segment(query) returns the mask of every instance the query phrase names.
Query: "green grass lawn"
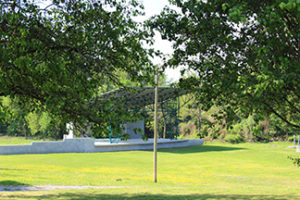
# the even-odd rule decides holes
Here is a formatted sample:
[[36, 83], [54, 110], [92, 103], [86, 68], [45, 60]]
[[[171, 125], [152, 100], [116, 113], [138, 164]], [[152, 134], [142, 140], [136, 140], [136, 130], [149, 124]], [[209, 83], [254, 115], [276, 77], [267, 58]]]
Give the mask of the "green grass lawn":
[[0, 145], [15, 145], [28, 144], [32, 144], [30, 143], [40, 141], [42, 140], [34, 139], [25, 139], [25, 137], [18, 137], [4, 136], [0, 135]]
[[252, 144], [248, 143], [238, 144], [211, 143], [200, 146], [159, 150], [158, 157], [158, 183], [152, 183], [153, 152], [149, 151], [131, 151], [125, 152], [91, 153], [48, 154], [32, 155], [11, 155], [0, 156], [0, 185], [83, 185], [106, 186], [126, 186], [130, 188], [119, 188], [44, 191], [34, 192], [30, 191], [24, 192], [0, 192], [0, 199], [202, 199], [230, 199], [234, 200], [241, 199], [300, 199], [300, 168], [294, 166], [288, 156], [300, 156], [294, 149], [287, 149], [288, 143]]

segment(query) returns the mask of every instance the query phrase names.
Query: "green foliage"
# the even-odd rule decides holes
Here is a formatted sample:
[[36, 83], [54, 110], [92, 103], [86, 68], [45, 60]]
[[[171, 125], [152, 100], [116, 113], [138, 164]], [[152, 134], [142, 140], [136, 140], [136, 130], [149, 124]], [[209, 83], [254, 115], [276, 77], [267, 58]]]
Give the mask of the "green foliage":
[[62, 121], [46, 112], [37, 111], [37, 110], [31, 112], [20, 106], [17, 99], [12, 99], [8, 97], [0, 97], [0, 106], [3, 110], [1, 112], [5, 114], [6, 117], [0, 122], [1, 128], [1, 133], [5, 135], [18, 136], [32, 136], [44, 138], [62, 138], [62, 135], [65, 134], [65, 126]]
[[255, 141], [262, 142], [268, 142], [270, 141], [270, 137], [269, 136], [264, 134], [260, 126], [258, 125], [254, 127], [253, 126], [252, 132], [253, 130], [253, 136], [255, 137]]
[[[287, 139], [288, 142], [294, 142], [294, 136], [289, 136]], [[297, 141], [296, 137], [295, 140]]]
[[39, 122], [40, 130], [43, 132], [45, 132], [50, 125], [50, 124], [52, 120], [49, 114], [45, 112], [42, 112], [40, 118], [39, 117]]
[[232, 134], [227, 134], [224, 138], [225, 141], [233, 144], [236, 143], [244, 142], [243, 141], [243, 139], [241, 135], [239, 134], [234, 134], [236, 135]]
[[[38, 133], [45, 135], [50, 131], [51, 132], [49, 129], [53, 128], [51, 125], [52, 119], [48, 113], [44, 112], [40, 113], [34, 112], [30, 112], [25, 118], [29, 128], [31, 135], [35, 135]], [[53, 133], [53, 137], [54, 136], [57, 134]]]
[[[286, 138], [290, 136], [296, 135], [300, 135], [300, 129], [293, 127], [290, 126], [285, 123], [273, 114], [274, 115], [270, 115], [270, 135], [273, 137], [278, 138], [282, 138], [280, 139]], [[300, 119], [295, 118], [292, 120], [300, 120]]]
[[204, 125], [202, 129], [199, 131], [198, 130], [198, 134], [199, 138], [204, 138], [208, 136], [209, 134], [209, 126], [205, 125]]
[[1, 132], [7, 134], [11, 136], [15, 136], [20, 135], [25, 136], [28, 134], [28, 130], [27, 130], [25, 118], [26, 114], [27, 114], [25, 110], [19, 107], [17, 102], [8, 97], [0, 97], [0, 103], [1, 113], [3, 117], [1, 121], [0, 120], [1, 128]]
[[300, 167], [300, 158], [296, 157], [289, 156], [288, 158], [293, 161], [293, 164], [299, 167]]
[[28, 128], [29, 128], [32, 135], [34, 135], [38, 132], [40, 131], [39, 118], [39, 116], [35, 113], [30, 113], [26, 116], [26, 120], [28, 124]]
[[208, 111], [213, 106], [222, 107], [222, 113], [216, 113], [221, 117], [226, 119], [226, 124], [235, 123], [236, 115], [246, 118], [253, 114], [262, 116], [263, 118], [272, 114], [288, 125], [295, 128], [300, 129], [300, 106], [299, 102], [300, 92], [300, 61], [299, 40], [300, 2], [295, 0], [273, 1], [248, 0], [242, 1], [229, 0], [225, 2], [221, 0], [211, 1], [188, 1], [179, 0], [170, 2], [176, 9], [166, 7], [160, 15], [156, 16], [148, 22], [149, 26], [156, 28], [161, 34], [163, 39], [167, 39], [174, 42], [174, 54], [165, 64], [172, 67], [183, 65], [194, 71], [196, 75], [180, 80], [179, 85], [196, 93], [198, 102], [203, 103], [202, 110]]
[[249, 116], [248, 118], [244, 118], [240, 119], [237, 123], [234, 124], [226, 131], [230, 134], [238, 134], [242, 136], [247, 141], [251, 141], [255, 140], [255, 136], [253, 134], [253, 130], [256, 124], [256, 123], [253, 118], [253, 116]]
[[24, 128], [24, 123], [23, 123], [24, 121], [19, 119], [15, 119], [10, 121], [9, 122], [6, 126], [5, 130], [3, 131], [7, 133], [7, 135], [14, 136], [20, 135], [25, 136], [26, 136], [27, 131], [25, 126]]
[[180, 131], [183, 135], [189, 135], [193, 133], [194, 133], [194, 129], [193, 131], [194, 127], [193, 124], [189, 123], [182, 123], [179, 125]]
[[227, 119], [224, 115], [222, 116], [224, 106], [222, 107], [213, 106], [207, 111], [202, 110], [203, 105], [198, 103], [197, 102], [196, 98], [186, 98], [194, 95], [190, 94], [185, 96], [181, 97], [181, 102], [182, 106], [180, 112], [180, 117], [181, 123], [179, 124], [181, 137], [187, 138], [191, 138], [197, 135], [201, 138], [205, 138], [208, 140], [213, 140], [215, 139], [225, 141], [225, 136], [230, 134], [233, 135], [240, 135], [243, 141], [254, 142], [285, 141], [291, 136], [295, 135], [299, 135], [299, 129], [289, 126], [273, 114], [269, 116], [265, 117], [254, 113], [247, 117], [241, 112], [236, 113], [234, 116], [234, 120], [230, 123], [225, 120]]
[[[150, 58], [155, 52], [151, 49], [146, 49], [143, 44], [152, 44], [152, 31], [144, 28], [142, 24], [136, 22], [131, 18], [144, 14], [140, 3], [134, 0], [129, 2], [113, 0], [107, 1], [90, 1], [80, 0], [76, 1], [52, 0], [42, 4], [37, 1], [0, 1], [0, 96], [9, 96], [13, 99], [18, 98], [22, 107], [26, 107], [31, 111], [36, 109], [56, 116], [65, 122], [72, 121], [77, 127], [86, 125], [87, 121], [92, 122], [95, 132], [104, 131], [107, 127], [105, 123], [112, 117], [106, 108], [112, 102], [104, 102], [96, 98], [100, 88], [108, 84], [122, 87], [124, 83], [117, 77], [124, 72], [129, 80], [140, 83], [151, 82], [154, 73]], [[31, 126], [31, 130], [35, 132], [40, 128]], [[42, 128], [48, 124], [44, 117]], [[29, 121], [38, 121], [31, 115]]]

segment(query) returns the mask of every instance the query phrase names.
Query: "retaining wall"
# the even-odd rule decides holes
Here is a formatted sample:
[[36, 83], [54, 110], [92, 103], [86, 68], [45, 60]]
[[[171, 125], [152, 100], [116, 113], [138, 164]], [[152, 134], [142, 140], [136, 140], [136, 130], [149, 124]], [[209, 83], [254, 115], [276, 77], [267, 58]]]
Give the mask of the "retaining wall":
[[[149, 139], [148, 141], [144, 141], [140, 139], [130, 139], [126, 141], [121, 141], [118, 143], [109, 143], [108, 139], [81, 138], [75, 138], [73, 139], [65, 139], [62, 141], [36, 142], [29, 145], [12, 145], [0, 146], [0, 155], [19, 154], [31, 154], [54, 153], [74, 153], [97, 152], [125, 151], [140, 150], [153, 149], [153, 139]], [[177, 140], [163, 139], [159, 139], [158, 142], [157, 148], [164, 148], [183, 147], [203, 144], [203, 139], [191, 140], [182, 140], [184, 139]]]

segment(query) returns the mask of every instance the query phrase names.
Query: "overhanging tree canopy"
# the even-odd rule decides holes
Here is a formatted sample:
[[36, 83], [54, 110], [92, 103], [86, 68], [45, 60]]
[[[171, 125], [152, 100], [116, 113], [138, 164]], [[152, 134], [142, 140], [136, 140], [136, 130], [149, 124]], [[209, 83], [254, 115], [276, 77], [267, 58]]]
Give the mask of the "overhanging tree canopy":
[[214, 104], [225, 106], [228, 119], [232, 118], [237, 110], [246, 115], [254, 112], [263, 116], [272, 113], [293, 127], [300, 128], [300, 24], [300, 2], [295, 0], [274, 1], [261, 1], [257, 0], [241, 1], [226, 1], [218, 0], [212, 1], [176, 0], [170, 2], [180, 9], [175, 10], [170, 8], [165, 8], [163, 12], [149, 23], [151, 27], [155, 27], [161, 33], [163, 38], [174, 42], [174, 52], [172, 58], [166, 63], [170, 66], [184, 65], [196, 72], [196, 76], [180, 81], [180, 85], [185, 88], [197, 88], [201, 85], [201, 92], [198, 97], [207, 110]]
[[54, 0], [45, 5], [33, 0], [6, 0], [0, 2], [0, 96], [6, 96], [17, 97], [23, 105], [31, 105], [31, 109], [39, 108], [44, 109], [58, 116], [62, 116], [65, 121], [72, 121], [79, 124], [84, 124], [87, 120], [92, 122], [96, 125], [107, 119], [108, 115], [105, 111], [90, 110], [91, 105], [86, 105], [88, 101], [98, 93], [100, 87], [106, 84], [121, 84], [116, 74], [121, 71], [127, 72], [131, 80], [138, 81], [150, 81], [153, 73], [150, 57], [154, 51], [145, 49], [142, 44], [151, 43], [151, 39], [148, 32], [140, 24], [133, 21], [132, 17], [142, 14], [141, 5], [135, 1], [99, 0]]

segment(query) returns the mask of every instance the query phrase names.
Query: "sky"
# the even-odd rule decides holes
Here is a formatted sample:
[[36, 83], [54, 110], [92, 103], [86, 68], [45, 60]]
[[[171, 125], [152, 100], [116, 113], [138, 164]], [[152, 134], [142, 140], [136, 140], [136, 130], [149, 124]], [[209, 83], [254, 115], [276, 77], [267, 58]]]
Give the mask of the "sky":
[[[144, 10], [146, 15], [138, 18], [138, 21], [141, 21], [145, 20], [154, 15], [159, 14], [166, 5], [169, 5], [168, 0], [143, 0], [141, 1], [146, 9]], [[170, 54], [174, 51], [172, 49], [172, 45], [170, 42], [166, 40], [162, 40], [159, 33], [157, 33], [154, 38], [155, 42], [153, 48], [157, 49], [166, 54]], [[167, 82], [175, 82], [179, 80], [180, 76], [180, 70], [179, 68], [175, 69], [171, 69], [170, 68], [166, 69], [165, 73], [167, 77]], [[161, 59], [157, 58], [156, 57], [153, 61], [154, 63], [159, 65], [163, 63], [162, 62]]]

